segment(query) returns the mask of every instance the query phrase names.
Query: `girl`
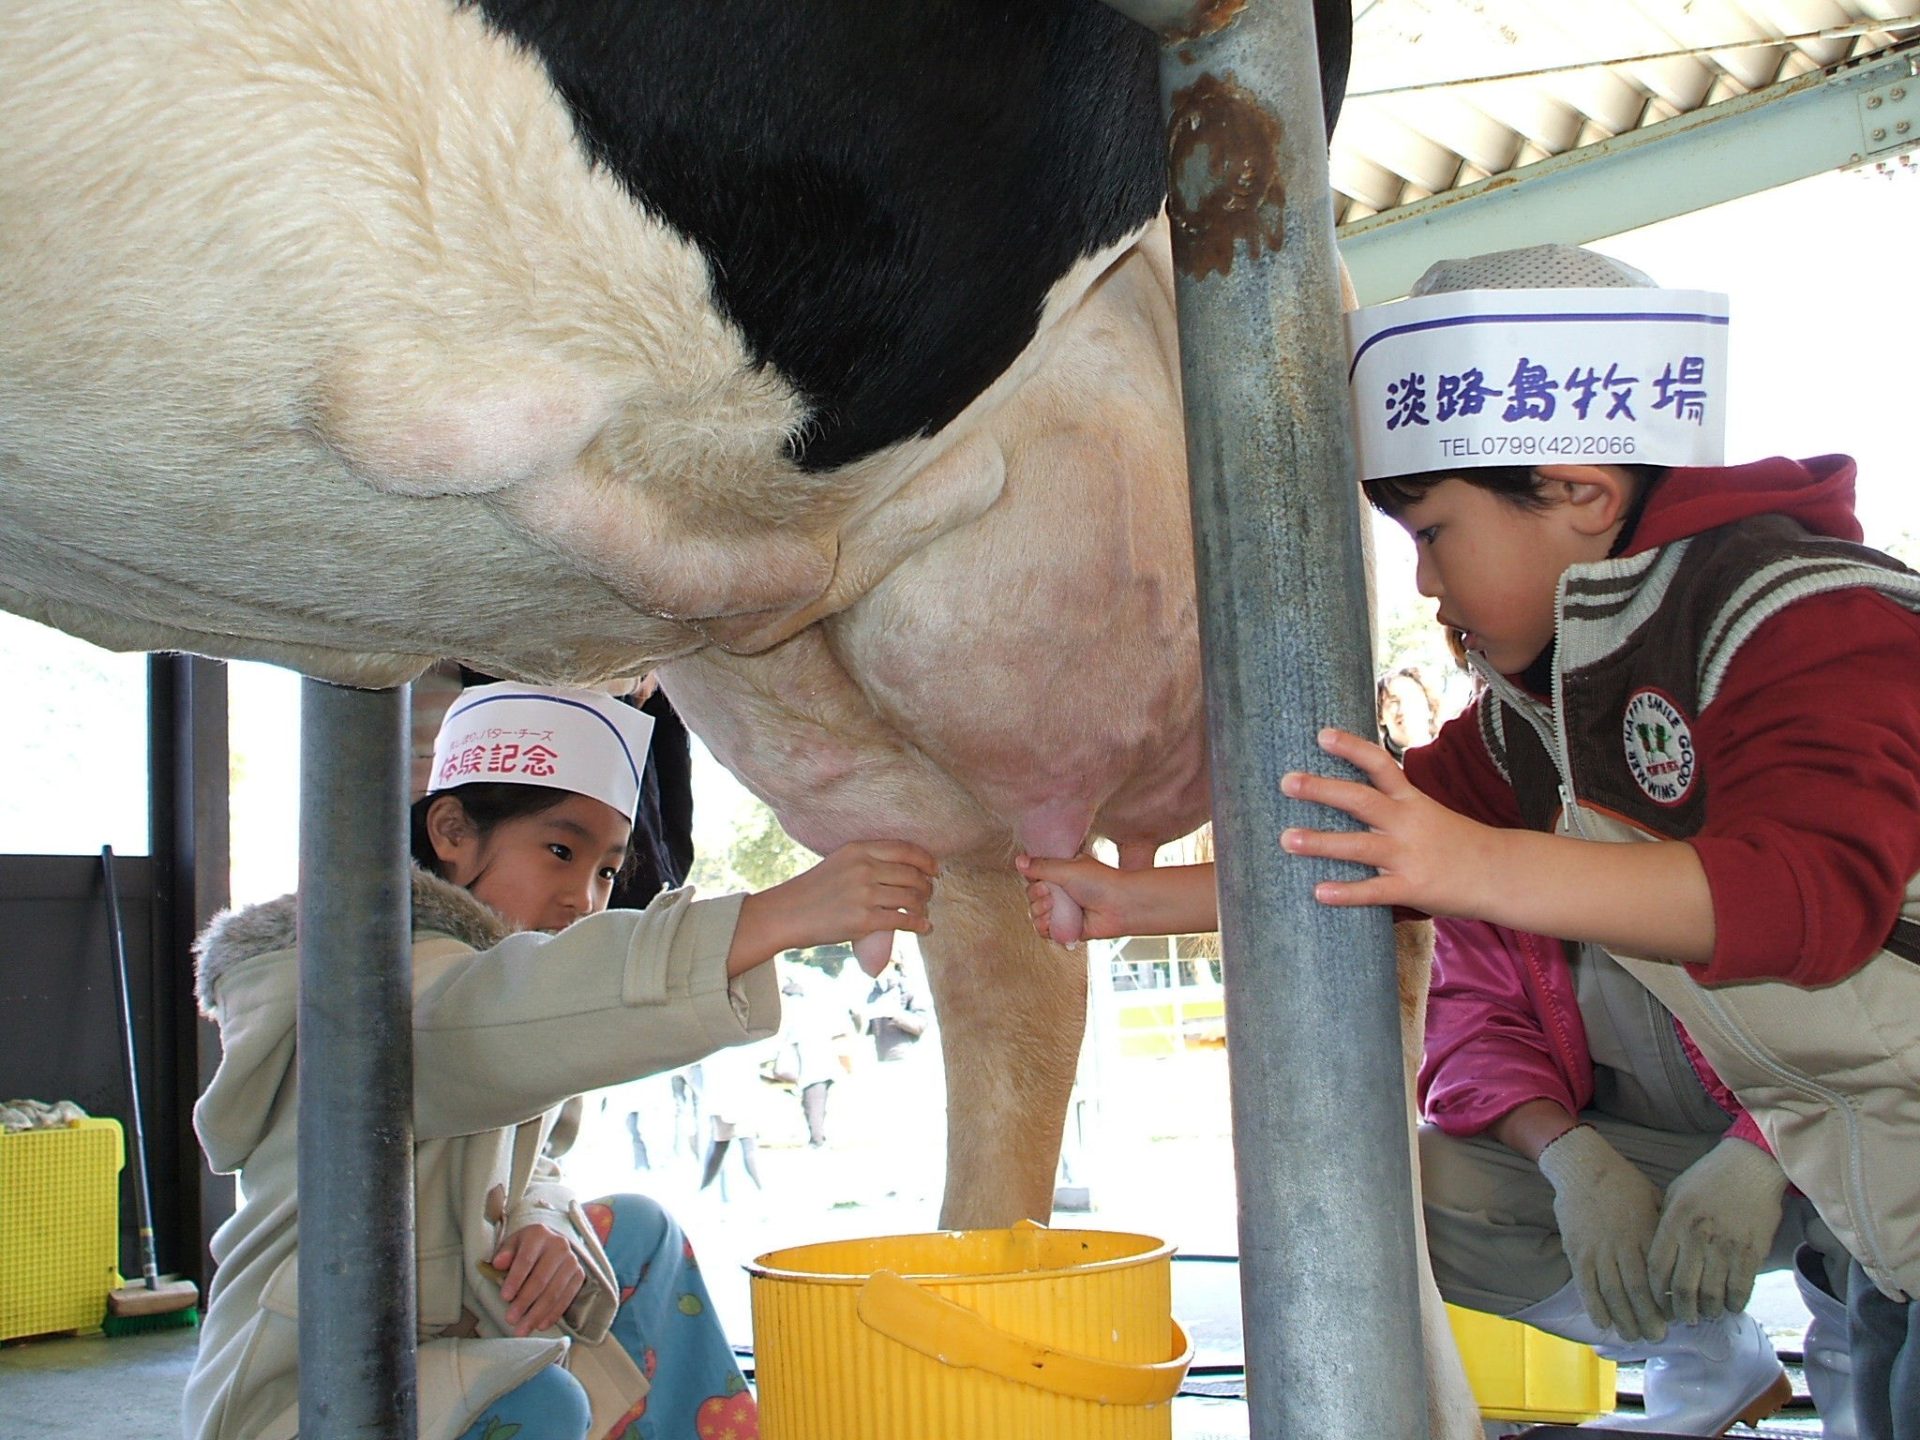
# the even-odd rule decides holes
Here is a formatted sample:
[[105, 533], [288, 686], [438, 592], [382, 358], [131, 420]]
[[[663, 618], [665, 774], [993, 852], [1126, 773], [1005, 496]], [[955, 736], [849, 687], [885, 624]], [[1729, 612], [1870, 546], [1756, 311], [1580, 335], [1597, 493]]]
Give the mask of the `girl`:
[[[695, 902], [687, 890], [664, 892], [645, 911], [605, 911], [627, 853], [650, 720], [603, 695], [503, 683], [462, 692], [440, 727], [429, 793], [414, 809], [413, 965], [420, 1432], [423, 1440], [691, 1437], [711, 1430], [755, 1434], [754, 1408], [678, 1227], [648, 1199], [626, 1195], [582, 1207], [562, 1185], [553, 1158], [571, 1140], [577, 1093], [688, 1063], [721, 1047], [773, 1035], [780, 1017], [771, 957], [787, 948], [848, 939], [880, 928], [924, 931], [934, 858], [905, 842], [861, 842], [844, 847], [798, 878], [759, 894]], [[198, 944], [200, 1006], [222, 1029], [223, 1062], [196, 1110], [196, 1127], [215, 1170], [239, 1173], [245, 1201], [212, 1242], [219, 1268], [183, 1410], [188, 1440], [283, 1440], [298, 1431], [294, 896], [219, 917]]]

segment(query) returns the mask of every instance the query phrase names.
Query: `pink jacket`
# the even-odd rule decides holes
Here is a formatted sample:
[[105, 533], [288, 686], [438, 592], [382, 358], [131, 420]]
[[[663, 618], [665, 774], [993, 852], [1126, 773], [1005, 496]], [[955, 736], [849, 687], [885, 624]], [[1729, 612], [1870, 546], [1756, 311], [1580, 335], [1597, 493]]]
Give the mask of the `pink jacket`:
[[[1593, 1100], [1593, 1066], [1572, 975], [1558, 941], [1474, 920], [1435, 919], [1435, 953], [1417, 1098], [1423, 1117], [1451, 1136], [1476, 1135], [1531, 1099], [1547, 1099], [1576, 1115]], [[1757, 1125], [1706, 1062], [1678, 1021], [1675, 1028], [1695, 1072], [1712, 1099], [1736, 1119], [1727, 1133], [1767, 1148]]]

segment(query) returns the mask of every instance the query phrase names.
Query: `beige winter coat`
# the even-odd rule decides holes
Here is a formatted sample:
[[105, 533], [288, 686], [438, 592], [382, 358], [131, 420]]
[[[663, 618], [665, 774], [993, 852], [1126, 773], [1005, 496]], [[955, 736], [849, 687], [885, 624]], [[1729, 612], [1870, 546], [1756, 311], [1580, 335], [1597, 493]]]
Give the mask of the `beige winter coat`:
[[[559, 935], [517, 934], [465, 891], [417, 872], [414, 887], [415, 1150], [421, 1440], [455, 1440], [490, 1402], [549, 1364], [565, 1360], [594, 1397], [596, 1433], [646, 1392], [645, 1381], [607, 1334], [619, 1297], [605, 1254], [545, 1151], [568, 1100], [577, 1093], [685, 1064], [725, 1046], [766, 1038], [778, 1030], [780, 1001], [771, 964], [729, 983], [724, 968], [742, 897], [695, 902], [687, 890], [665, 893], [644, 912], [612, 911], [583, 920]], [[246, 1203], [213, 1237], [216, 1276], [183, 1406], [186, 1440], [286, 1440], [297, 1433], [297, 1277], [294, 896], [218, 917], [199, 944], [198, 1000], [223, 1033], [222, 1065], [195, 1110], [195, 1126], [215, 1170], [240, 1173]], [[512, 1336], [496, 1284], [481, 1271], [505, 1235], [535, 1220], [570, 1236], [589, 1278], [559, 1327], [527, 1338]]]

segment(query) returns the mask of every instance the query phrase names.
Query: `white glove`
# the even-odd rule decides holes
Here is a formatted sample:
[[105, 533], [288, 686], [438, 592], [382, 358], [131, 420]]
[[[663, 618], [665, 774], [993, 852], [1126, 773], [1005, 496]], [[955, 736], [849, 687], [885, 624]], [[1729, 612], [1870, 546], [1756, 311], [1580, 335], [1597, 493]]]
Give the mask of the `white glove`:
[[1774, 1156], [1742, 1138], [1725, 1138], [1670, 1183], [1648, 1255], [1649, 1282], [1657, 1295], [1672, 1297], [1666, 1308], [1671, 1318], [1680, 1324], [1714, 1319], [1726, 1311], [1742, 1311], [1750, 1296], [1758, 1266], [1767, 1253], [1780, 1223], [1786, 1178]]
[[1592, 1127], [1580, 1124], [1548, 1144], [1536, 1163], [1555, 1188], [1554, 1212], [1580, 1297], [1592, 1322], [1628, 1341], [1662, 1339], [1667, 1321], [1648, 1278], [1648, 1255], [1660, 1215], [1661, 1192]]

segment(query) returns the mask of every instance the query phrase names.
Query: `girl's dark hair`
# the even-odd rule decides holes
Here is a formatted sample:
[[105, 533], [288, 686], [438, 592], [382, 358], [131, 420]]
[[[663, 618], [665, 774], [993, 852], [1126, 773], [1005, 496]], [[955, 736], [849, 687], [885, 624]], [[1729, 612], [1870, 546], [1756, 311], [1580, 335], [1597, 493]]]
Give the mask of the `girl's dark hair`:
[[[568, 800], [575, 792], [557, 788], [493, 782], [474, 782], [428, 794], [413, 802], [410, 811], [410, 847], [415, 864], [445, 878], [427, 828], [427, 815], [432, 803], [447, 795], [454, 798], [483, 837], [503, 822], [544, 812]], [[622, 875], [632, 863], [634, 852], [630, 841], [621, 865]]]

